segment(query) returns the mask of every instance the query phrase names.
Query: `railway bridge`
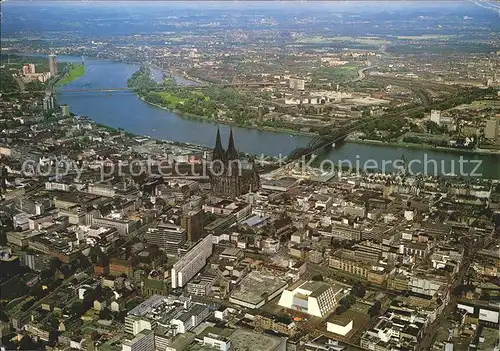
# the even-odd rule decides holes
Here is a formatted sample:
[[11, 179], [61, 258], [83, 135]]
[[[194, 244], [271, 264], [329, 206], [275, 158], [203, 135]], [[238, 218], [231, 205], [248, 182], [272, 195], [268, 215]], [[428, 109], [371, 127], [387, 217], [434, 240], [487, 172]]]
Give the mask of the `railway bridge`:
[[314, 154], [317, 150], [329, 148], [334, 147], [337, 143], [341, 142], [351, 133], [357, 130], [363, 126], [366, 122], [362, 120], [359, 120], [343, 127], [324, 131], [319, 135], [311, 139], [307, 146], [302, 148], [298, 148], [293, 151], [288, 157], [289, 162], [292, 162], [304, 157], [309, 157]]

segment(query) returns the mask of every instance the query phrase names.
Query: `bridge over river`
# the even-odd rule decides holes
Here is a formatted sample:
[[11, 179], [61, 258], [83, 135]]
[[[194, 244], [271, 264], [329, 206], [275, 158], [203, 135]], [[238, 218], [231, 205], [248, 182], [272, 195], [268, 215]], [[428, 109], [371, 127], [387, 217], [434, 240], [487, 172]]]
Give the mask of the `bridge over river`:
[[[229, 126], [219, 123], [192, 118], [170, 111], [157, 108], [139, 99], [136, 94], [124, 92], [110, 93], [71, 93], [64, 90], [76, 90], [83, 91], [90, 88], [119, 88], [126, 87], [128, 78], [141, 67], [137, 64], [88, 59], [85, 63], [87, 67], [85, 76], [72, 82], [57, 92], [58, 103], [69, 105], [73, 113], [83, 116], [87, 116], [98, 123], [125, 130], [138, 135], [144, 135], [161, 140], [167, 140], [213, 147], [216, 130], [220, 128], [224, 141], [229, 136]], [[358, 156], [361, 163], [367, 160], [393, 160], [401, 158], [424, 160], [425, 155], [439, 161], [436, 170], [450, 172], [449, 164], [457, 160], [462, 153], [450, 153], [435, 149], [431, 150], [409, 149], [385, 145], [370, 145], [347, 142], [342, 144], [344, 137], [364, 127], [354, 124], [327, 128], [313, 140], [305, 136], [266, 130], [251, 129], [232, 126], [238, 150], [252, 154], [278, 157], [282, 155], [290, 155], [297, 163], [303, 155], [307, 156], [316, 153], [320, 158], [336, 161], [352, 158]], [[484, 161], [480, 171], [487, 177], [498, 177], [500, 164], [498, 156], [463, 153], [466, 159], [476, 159]], [[407, 111], [389, 112], [379, 118], [392, 118], [416, 111], [434, 108], [437, 102], [430, 101], [429, 105], [416, 106]], [[322, 148], [329, 149], [334, 143], [344, 145], [326, 152], [319, 152]], [[164, 72], [152, 70], [156, 80], [162, 79]], [[80, 56], [66, 59], [80, 62]], [[365, 71], [366, 79], [375, 79]], [[448, 167], [445, 171], [441, 165], [441, 160]], [[187, 84], [179, 80], [178, 84], [186, 86]], [[419, 167], [415, 166], [416, 171], [422, 171]], [[474, 168], [474, 163], [467, 170]], [[105, 99], [101, 95], [107, 95]]]
[[[134, 92], [134, 89], [127, 87], [108, 87], [90, 88], [81, 87], [83, 88], [63, 89], [57, 89], [57, 87], [50, 87], [45, 90], [28, 91], [23, 88], [21, 91], [23, 93], [46, 93], [52, 90], [52, 94], [54, 94], [54, 90], [57, 90], [62, 93], [77, 93], [100, 92], [106, 93], [119, 92]], [[197, 90], [209, 87], [265, 87], [276, 86], [280, 83], [270, 82], [247, 82], [245, 83], [220, 83], [204, 85], [188, 85], [182, 87], [185, 89], [190, 89]], [[164, 91], [167, 89], [159, 87], [152, 90], [159, 91]]]
[[312, 138], [306, 147], [298, 148], [291, 153], [288, 158], [290, 162], [297, 160], [300, 158], [309, 157], [313, 155], [317, 151], [323, 148], [329, 148], [334, 147], [337, 143], [341, 142], [351, 133], [357, 130], [372, 120], [361, 119], [339, 128], [329, 130], [325, 130], [322, 134]]

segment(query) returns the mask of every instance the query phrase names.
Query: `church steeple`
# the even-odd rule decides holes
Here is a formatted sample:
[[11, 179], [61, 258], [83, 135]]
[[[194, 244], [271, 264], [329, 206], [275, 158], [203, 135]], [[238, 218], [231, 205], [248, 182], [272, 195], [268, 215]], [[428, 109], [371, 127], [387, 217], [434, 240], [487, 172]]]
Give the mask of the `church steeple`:
[[234, 135], [231, 129], [230, 134], [227, 152], [222, 146], [220, 132], [221, 131], [217, 130], [216, 143], [213, 153], [212, 160], [215, 161], [210, 163], [211, 171], [209, 174], [210, 185], [212, 195], [226, 197], [234, 198], [246, 193], [255, 191], [259, 189], [259, 176], [256, 170], [253, 159], [251, 167], [240, 167], [238, 153], [235, 146]]
[[233, 133], [232, 129], [231, 127], [230, 133], [228, 146], [227, 151], [227, 159], [231, 160], [233, 159], [237, 159], [238, 157], [238, 153], [235, 147]]
[[222, 145], [222, 143], [220, 134], [220, 130], [218, 127], [217, 131], [215, 148], [214, 148], [212, 156], [212, 160], [220, 160], [224, 159], [225, 151]]

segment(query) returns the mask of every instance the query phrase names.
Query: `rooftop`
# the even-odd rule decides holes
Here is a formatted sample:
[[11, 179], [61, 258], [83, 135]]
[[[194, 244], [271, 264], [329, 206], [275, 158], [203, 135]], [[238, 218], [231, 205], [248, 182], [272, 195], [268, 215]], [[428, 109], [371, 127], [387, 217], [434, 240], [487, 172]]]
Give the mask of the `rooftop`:
[[249, 330], [241, 329], [236, 329], [233, 333], [229, 338], [230, 339], [235, 350], [249, 350], [270, 351], [278, 349], [278, 347], [284, 340], [280, 338], [271, 336], [270, 335], [257, 333]]
[[140, 340], [146, 337], [150, 334], [154, 332], [153, 331], [145, 329], [144, 329], [135, 336], [132, 340], [128, 340], [124, 342], [124, 345], [132, 346]]
[[321, 281], [308, 281], [303, 284], [299, 287], [300, 289], [309, 291], [312, 292], [308, 295], [311, 297], [317, 297], [330, 288], [332, 288], [337, 292], [343, 289], [343, 287], [339, 285], [335, 284], [326, 283]]
[[238, 256], [242, 251], [241, 249], [235, 248], [229, 247], [231, 248], [227, 248], [219, 255], [228, 256]]
[[343, 316], [334, 315], [328, 319], [328, 322], [331, 323], [341, 326], [345, 327], [346, 326], [354, 320], [345, 317]]
[[249, 303], [257, 304], [263, 300], [266, 293], [270, 295], [280, 289], [286, 287], [287, 283], [284, 281], [274, 276], [268, 275], [264, 275], [256, 271], [253, 271], [246, 276], [241, 282], [240, 286], [232, 293], [231, 297], [238, 300]]

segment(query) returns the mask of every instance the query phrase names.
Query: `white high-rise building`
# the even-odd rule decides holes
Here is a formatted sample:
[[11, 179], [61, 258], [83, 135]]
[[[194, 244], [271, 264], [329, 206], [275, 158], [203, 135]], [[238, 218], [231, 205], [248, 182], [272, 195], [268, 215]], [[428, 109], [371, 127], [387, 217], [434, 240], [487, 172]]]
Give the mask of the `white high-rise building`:
[[177, 262], [176, 262], [171, 270], [172, 284], [172, 288], [176, 288], [185, 286], [205, 265], [208, 257], [211, 256], [213, 248], [212, 239], [212, 235], [210, 234], [201, 240], [192, 248]]
[[52, 54], [48, 56], [49, 64], [49, 69], [51, 77], [55, 77], [56, 76], [58, 72], [57, 67], [57, 59], [56, 55]]

